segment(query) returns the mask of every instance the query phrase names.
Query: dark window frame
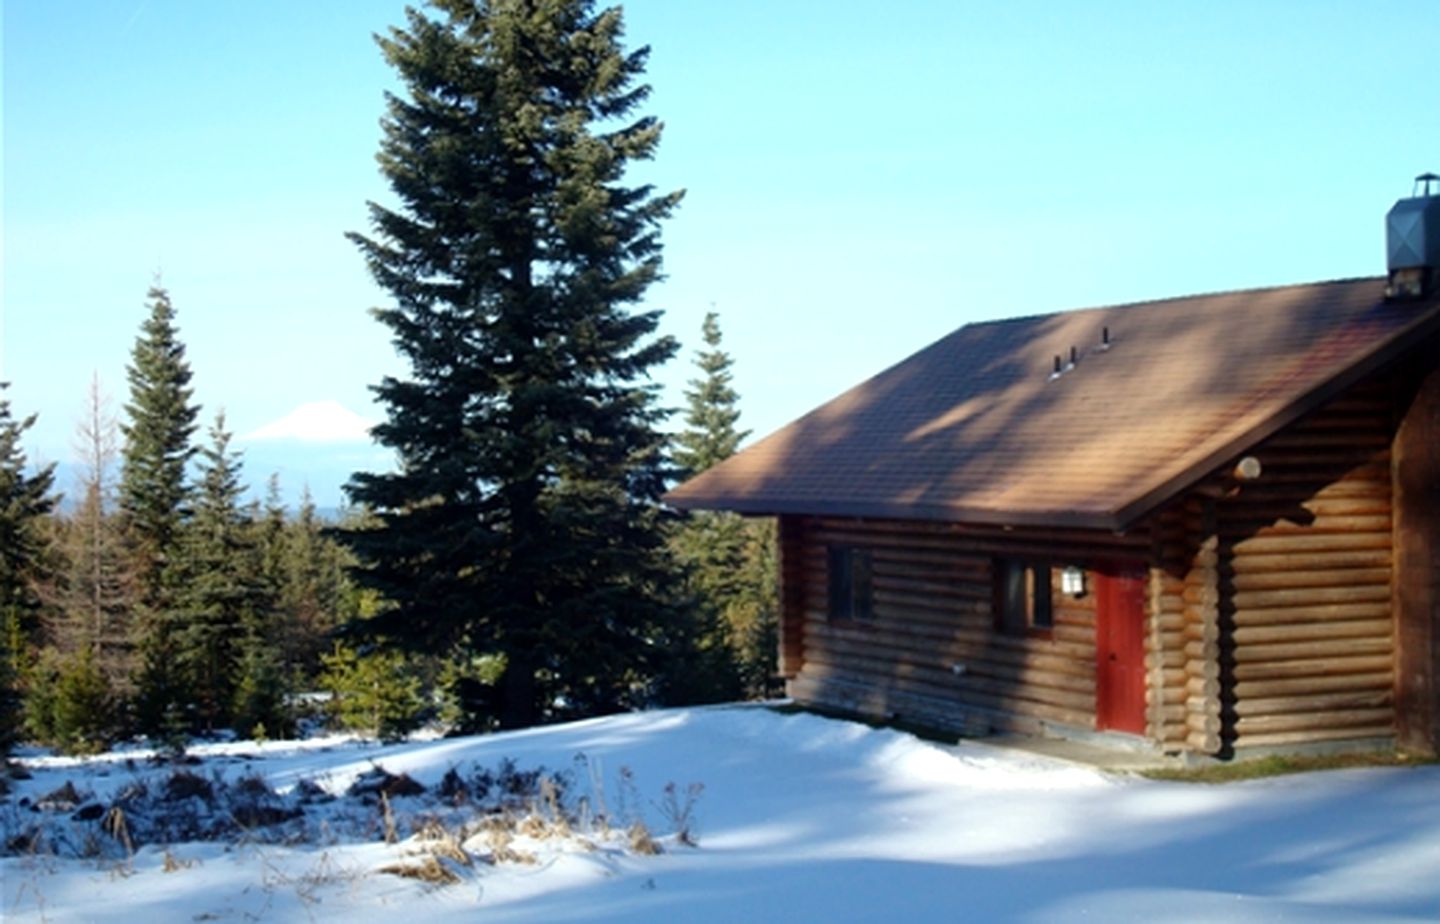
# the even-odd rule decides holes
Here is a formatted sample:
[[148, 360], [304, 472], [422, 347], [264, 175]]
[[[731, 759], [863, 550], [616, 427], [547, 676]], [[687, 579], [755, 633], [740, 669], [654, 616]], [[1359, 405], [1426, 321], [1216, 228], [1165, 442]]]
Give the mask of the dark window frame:
[[1049, 560], [1013, 557], [998, 557], [992, 562], [995, 596], [995, 623], [997, 631], [1007, 635], [1022, 637], [1029, 636], [1047, 638], [1051, 636], [1054, 625], [1054, 566]]
[[827, 590], [828, 618], [834, 622], [870, 622], [874, 620], [873, 558], [870, 550], [848, 545], [832, 545], [827, 547]]

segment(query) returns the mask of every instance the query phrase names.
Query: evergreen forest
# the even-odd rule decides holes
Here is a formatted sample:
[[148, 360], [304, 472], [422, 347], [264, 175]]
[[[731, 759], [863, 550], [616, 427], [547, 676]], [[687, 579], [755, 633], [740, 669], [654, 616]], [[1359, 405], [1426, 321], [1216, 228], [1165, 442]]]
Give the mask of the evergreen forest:
[[377, 160], [396, 204], [370, 204], [370, 228], [349, 235], [388, 301], [372, 315], [387, 328], [407, 370], [372, 385], [386, 417], [371, 433], [397, 460], [391, 470], [355, 472], [345, 488], [351, 504], [337, 521], [323, 520], [308, 496], [289, 510], [275, 475], [257, 492], [223, 415], [197, 405], [177, 307], [159, 281], [151, 288], [129, 358], [124, 404], [117, 414], [96, 380], [76, 429], [75, 484], [57, 485], [55, 467], [29, 465], [23, 443], [34, 418], [22, 416], [0, 395], [0, 754], [22, 740], [82, 754], [137, 736], [176, 750], [195, 736], [283, 737], [324, 725], [390, 740], [428, 722], [458, 733], [520, 727], [636, 708], [773, 696], [777, 610], [774, 524], [723, 513], [678, 514], [660, 501], [666, 488], [729, 457], [744, 440], [732, 367], [714, 311], [705, 317], [682, 416], [662, 406], [652, 373], [680, 352], [643, 297], [661, 274], [661, 226], [684, 196], [630, 180], [628, 168], [656, 156], [663, 124], [647, 111], [646, 48], [626, 49], [621, 12], [580, 0], [436, 0], [376, 40], [402, 87], [388, 98]]

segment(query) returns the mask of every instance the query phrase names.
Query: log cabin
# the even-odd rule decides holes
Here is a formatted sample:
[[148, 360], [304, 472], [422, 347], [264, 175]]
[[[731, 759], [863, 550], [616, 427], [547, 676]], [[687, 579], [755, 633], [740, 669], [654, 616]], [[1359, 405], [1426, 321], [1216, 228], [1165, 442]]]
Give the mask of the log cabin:
[[966, 325], [672, 490], [670, 505], [778, 517], [781, 602], [779, 670], [799, 704], [971, 733], [994, 731], [1069, 737], [1201, 758], [1350, 747], [1396, 747], [1434, 755], [1440, 742], [1440, 198], [1433, 174], [1387, 215], [1388, 275], [1080, 310]]

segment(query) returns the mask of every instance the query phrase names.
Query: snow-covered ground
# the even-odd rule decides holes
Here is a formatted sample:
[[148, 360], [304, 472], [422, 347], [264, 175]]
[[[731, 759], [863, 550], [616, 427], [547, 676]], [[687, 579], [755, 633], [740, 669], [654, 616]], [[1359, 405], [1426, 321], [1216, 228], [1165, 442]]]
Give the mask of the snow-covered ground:
[[[417, 843], [384, 844], [373, 804], [340, 799], [312, 803], [289, 845], [258, 840], [140, 846], [133, 858], [69, 859], [36, 854], [0, 859], [5, 922], [34, 921], [586, 921], [591, 922], [922, 921], [1435, 921], [1440, 918], [1440, 767], [1329, 772], [1218, 786], [1166, 783], [1117, 776], [979, 745], [937, 746], [897, 732], [752, 706], [625, 715], [518, 733], [378, 746], [343, 740], [197, 747], [205, 762], [187, 770], [209, 778], [259, 777], [283, 794], [307, 779], [311, 793], [342, 793], [375, 764], [424, 784], [432, 795], [390, 800], [402, 828], [430, 810], [447, 770], [514, 765], [569, 773], [569, 798], [607, 809], [618, 822], [640, 813], [657, 837], [667, 833], [664, 786], [674, 781], [680, 803], [691, 782], [705, 787], [694, 807], [696, 848], [661, 837], [665, 851], [653, 856], [631, 851], [621, 833], [517, 842], [535, 862], [451, 864], [459, 881], [439, 886], [378, 871], [415, 858]], [[31, 757], [32, 773], [1, 806], [6, 834], [44, 814], [24, 807], [69, 782], [102, 805], [146, 775], [172, 773], [130, 753], [86, 761]]]

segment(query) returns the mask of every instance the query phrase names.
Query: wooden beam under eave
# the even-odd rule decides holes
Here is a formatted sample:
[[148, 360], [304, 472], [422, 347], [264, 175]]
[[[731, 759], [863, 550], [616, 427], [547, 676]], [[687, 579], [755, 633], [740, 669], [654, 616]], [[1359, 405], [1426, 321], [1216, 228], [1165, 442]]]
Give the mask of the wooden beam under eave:
[[1400, 419], [1392, 452], [1394, 572], [1391, 584], [1396, 643], [1395, 700], [1397, 743], [1401, 748], [1431, 755], [1440, 754], [1440, 360], [1436, 360], [1440, 345], [1432, 341], [1430, 350], [1421, 352], [1422, 360], [1412, 382], [1400, 394], [1413, 394]]
[[796, 679], [804, 665], [805, 605], [802, 525], [798, 516], [782, 515], [777, 520], [780, 613], [778, 667], [779, 674], [788, 681]]

